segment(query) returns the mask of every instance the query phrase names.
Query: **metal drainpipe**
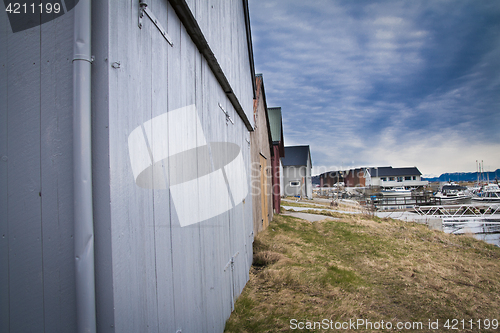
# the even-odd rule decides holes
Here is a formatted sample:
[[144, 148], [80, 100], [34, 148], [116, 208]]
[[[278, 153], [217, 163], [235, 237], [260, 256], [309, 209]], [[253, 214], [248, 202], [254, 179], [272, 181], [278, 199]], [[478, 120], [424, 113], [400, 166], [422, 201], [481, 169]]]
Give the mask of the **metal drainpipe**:
[[74, 209], [74, 238], [75, 264], [77, 333], [96, 332], [95, 282], [94, 267], [94, 242], [93, 219], [92, 184], [91, 139], [91, 64], [92, 60], [91, 53], [91, 0], [80, 0], [75, 7], [74, 18], [74, 48], [73, 71], [73, 153]]

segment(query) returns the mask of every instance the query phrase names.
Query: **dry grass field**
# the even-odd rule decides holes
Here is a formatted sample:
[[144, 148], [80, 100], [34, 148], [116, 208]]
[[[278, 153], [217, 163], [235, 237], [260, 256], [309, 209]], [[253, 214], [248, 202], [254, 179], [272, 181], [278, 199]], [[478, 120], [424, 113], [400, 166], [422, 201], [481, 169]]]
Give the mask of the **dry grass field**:
[[[334, 214], [341, 220], [312, 223], [288, 216], [276, 216], [268, 229], [256, 236], [254, 247], [254, 264], [250, 273], [250, 279], [235, 305], [235, 309], [226, 325], [226, 332], [286, 332], [290, 331], [317, 332], [339, 331], [346, 332], [362, 331], [391, 332], [469, 332], [500, 331], [500, 249], [468, 236], [457, 236], [429, 230], [427, 226], [364, 215], [353, 216]], [[354, 328], [353, 323], [362, 324]]]

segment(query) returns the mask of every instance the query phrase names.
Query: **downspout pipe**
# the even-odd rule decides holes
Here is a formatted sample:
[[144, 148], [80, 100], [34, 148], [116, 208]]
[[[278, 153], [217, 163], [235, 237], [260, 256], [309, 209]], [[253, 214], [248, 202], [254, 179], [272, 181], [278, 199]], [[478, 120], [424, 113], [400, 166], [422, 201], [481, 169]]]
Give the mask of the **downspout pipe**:
[[94, 260], [93, 202], [92, 191], [91, 126], [91, 0], [80, 0], [74, 9], [74, 47], [73, 70], [73, 152], [74, 214], [74, 235], [76, 298], [77, 333], [96, 332], [96, 314]]

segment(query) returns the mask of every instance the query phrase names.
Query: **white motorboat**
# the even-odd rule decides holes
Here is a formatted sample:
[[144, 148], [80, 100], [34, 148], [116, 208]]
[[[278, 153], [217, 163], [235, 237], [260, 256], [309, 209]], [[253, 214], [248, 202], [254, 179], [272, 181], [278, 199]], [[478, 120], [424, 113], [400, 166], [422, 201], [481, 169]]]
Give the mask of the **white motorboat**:
[[471, 200], [472, 196], [467, 188], [454, 183], [446, 184], [441, 188], [441, 191], [434, 194], [434, 197], [439, 198], [442, 204], [458, 204], [467, 203]]
[[381, 194], [384, 196], [411, 196], [411, 190], [408, 190], [401, 186], [402, 187], [397, 187], [389, 188], [381, 190]]
[[488, 203], [500, 203], [500, 187], [496, 184], [489, 184], [482, 187], [480, 192], [477, 193], [477, 197], [473, 197], [472, 200], [473, 202]]

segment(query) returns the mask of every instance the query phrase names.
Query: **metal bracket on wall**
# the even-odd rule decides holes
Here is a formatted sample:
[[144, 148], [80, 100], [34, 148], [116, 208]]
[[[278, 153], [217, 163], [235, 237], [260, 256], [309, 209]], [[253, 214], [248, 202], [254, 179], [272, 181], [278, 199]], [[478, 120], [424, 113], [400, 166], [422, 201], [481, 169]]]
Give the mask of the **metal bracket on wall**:
[[224, 109], [220, 103], [218, 103], [219, 108], [222, 110], [226, 117], [226, 125], [228, 125], [229, 120], [234, 126], [234, 122], [227, 111]]
[[234, 259], [239, 255], [239, 251], [237, 251], [231, 258], [229, 262], [225, 265], [224, 269], [224, 273], [230, 266], [232, 272], [233, 269], [234, 271]]
[[141, 30], [143, 25], [142, 20], [145, 13], [158, 29], [167, 42], [173, 47], [173, 43], [172, 38], [171, 38], [163, 27], [159, 22], [155, 15], [148, 9], [148, 5], [147, 4], [144, 0], [140, 0], [139, 3], [140, 6], [139, 11], [139, 20], [138, 25]]

